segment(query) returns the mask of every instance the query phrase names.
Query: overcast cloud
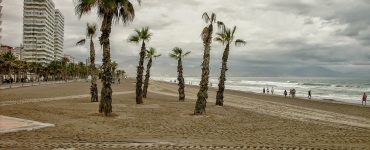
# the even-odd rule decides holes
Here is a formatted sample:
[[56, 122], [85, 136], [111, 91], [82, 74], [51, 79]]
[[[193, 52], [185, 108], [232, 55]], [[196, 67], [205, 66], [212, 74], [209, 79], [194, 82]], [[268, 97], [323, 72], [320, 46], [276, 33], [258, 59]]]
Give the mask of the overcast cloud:
[[[202, 12], [216, 12], [218, 20], [225, 22], [229, 26], [237, 25], [237, 37], [245, 40], [249, 43], [243, 47], [232, 47], [229, 64], [229, 75], [236, 76], [246, 75], [251, 76], [286, 76], [303, 75], [296, 72], [301, 70], [317, 72], [317, 75], [328, 76], [335, 74], [359, 76], [368, 76], [370, 72], [370, 11], [370, 2], [366, 0], [239, 0], [143, 0], [140, 7], [135, 1], [136, 17], [133, 23], [125, 26], [121, 24], [114, 25], [111, 37], [111, 47], [112, 60], [117, 61], [120, 67], [130, 74], [134, 74], [138, 62], [139, 45], [126, 42], [129, 35], [133, 33], [133, 29], [148, 26], [152, 29], [154, 35], [148, 45], [158, 49], [162, 56], [156, 60], [153, 69], [153, 74], [157, 76], [162, 75], [176, 75], [176, 62], [168, 57], [168, 53], [173, 47], [178, 46], [186, 50], [192, 51], [191, 55], [184, 60], [185, 76], [199, 76], [203, 49], [200, 37], [200, 33], [205, 24], [201, 18]], [[74, 12], [74, 0], [54, 0], [57, 9], [60, 9], [65, 17], [65, 36], [64, 53], [74, 55], [78, 60], [83, 61], [88, 57], [87, 46], [75, 46], [75, 42], [84, 37], [86, 22], [101, 22], [93, 12], [79, 19]], [[2, 44], [16, 46], [22, 43], [23, 0], [3, 0]], [[212, 46], [211, 67], [212, 76], [218, 76], [223, 49], [222, 45], [214, 42]], [[96, 37], [97, 60], [101, 60], [101, 50]]]

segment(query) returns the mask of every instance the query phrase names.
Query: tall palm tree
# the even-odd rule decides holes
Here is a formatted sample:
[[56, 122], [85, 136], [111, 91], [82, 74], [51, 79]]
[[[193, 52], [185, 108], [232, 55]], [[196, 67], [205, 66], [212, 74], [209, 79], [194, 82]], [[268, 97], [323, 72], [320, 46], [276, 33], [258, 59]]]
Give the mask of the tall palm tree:
[[[109, 116], [112, 112], [112, 92], [111, 85], [112, 77], [110, 64], [111, 60], [110, 55], [110, 41], [109, 39], [111, 31], [112, 25], [114, 21], [118, 23], [120, 19], [123, 23], [128, 23], [133, 21], [135, 14], [134, 8], [132, 4], [129, 0], [76, 0], [77, 4], [75, 8], [76, 13], [81, 19], [81, 16], [88, 13], [95, 8], [97, 8], [97, 13], [100, 18], [103, 18], [100, 30], [102, 33], [100, 39], [100, 43], [103, 48], [103, 62], [102, 69], [103, 67], [102, 80], [103, 83], [101, 93], [101, 99], [99, 107], [99, 112], [104, 114], [105, 116]], [[137, 0], [140, 4], [141, 0]]]
[[185, 99], [185, 86], [183, 74], [182, 58], [190, 54], [191, 53], [190, 51], [184, 52], [181, 48], [177, 47], [175, 47], [169, 55], [172, 58], [178, 60], [177, 73], [178, 71], [178, 80], [179, 90], [178, 88], [179, 96], [179, 101], [184, 101]]
[[[209, 15], [205, 12], [202, 16], [202, 17], [207, 24], [208, 22], [208, 26], [204, 27], [204, 28], [201, 34], [201, 37], [203, 41], [204, 48], [204, 52], [202, 66], [202, 75], [200, 83], [200, 87], [199, 91], [197, 95], [197, 100], [194, 112], [195, 115], [200, 115], [205, 113], [206, 103], [207, 103], [208, 93], [209, 73], [210, 53], [212, 40], [213, 28], [213, 24], [216, 23], [216, 15], [217, 14], [213, 13]], [[223, 25], [223, 23], [221, 22], [217, 22], [218, 25]]]
[[136, 93], [136, 103], [139, 104], [143, 104], [143, 99], [142, 101], [143, 94], [142, 90], [143, 78], [144, 66], [144, 61], [146, 53], [146, 43], [144, 42], [149, 42], [152, 36], [152, 33], [150, 33], [149, 28], [150, 27], [145, 27], [141, 29], [135, 29], [135, 34], [131, 35], [128, 40], [129, 42], [138, 43], [142, 43], [140, 54], [139, 64], [137, 68], [137, 72]]
[[222, 64], [221, 73], [219, 79], [218, 89], [216, 99], [216, 105], [223, 106], [224, 90], [225, 88], [226, 74], [227, 69], [228, 71], [227, 64], [230, 48], [230, 44], [235, 44], [235, 46], [239, 46], [247, 44], [246, 43], [244, 40], [240, 39], [233, 39], [235, 38], [234, 35], [236, 30], [236, 26], [234, 26], [234, 27], [232, 30], [228, 28], [225, 27], [222, 31], [216, 34], [216, 35], [215, 41], [222, 43], [225, 47], [222, 59]]
[[150, 71], [152, 64], [152, 60], [153, 58], [157, 58], [161, 56], [161, 54], [157, 54], [157, 52], [155, 48], [151, 47], [150, 46], [149, 50], [146, 51], [146, 57], [148, 60], [146, 72], [144, 83], [143, 94], [143, 98], [146, 98], [147, 96], [147, 91], [149, 84], [150, 75]]
[[[87, 39], [91, 40], [90, 41], [90, 66], [91, 84], [90, 88], [91, 98], [91, 102], [98, 102], [98, 97], [97, 80], [96, 70], [95, 63], [95, 49], [93, 39], [96, 35], [96, 31], [97, 29], [96, 24], [91, 24], [87, 23], [86, 34]], [[86, 41], [86, 39], [82, 39], [75, 44], [77, 45], [84, 45]]]

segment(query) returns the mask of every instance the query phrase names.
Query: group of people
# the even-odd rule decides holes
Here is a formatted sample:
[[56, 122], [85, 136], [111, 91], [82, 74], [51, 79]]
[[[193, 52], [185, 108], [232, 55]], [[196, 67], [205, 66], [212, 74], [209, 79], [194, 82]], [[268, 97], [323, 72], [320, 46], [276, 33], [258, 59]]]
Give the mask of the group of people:
[[[263, 88], [263, 94], [266, 94], [266, 91], [268, 95], [270, 92], [269, 88], [265, 88], [267, 89]], [[272, 86], [271, 91], [272, 96], [274, 93], [274, 88]]]
[[[367, 99], [367, 94], [365, 93], [363, 93], [362, 100], [362, 105], [366, 105]], [[289, 95], [293, 97], [291, 98], [294, 98], [296, 93], [296, 91], [294, 88], [289, 90]], [[267, 94], [265, 93], [269, 94], [270, 91], [269, 88], [263, 88], [263, 94]], [[312, 98], [312, 91], [310, 90], [309, 89], [307, 98], [310, 99]], [[287, 90], [284, 90], [284, 95], [286, 98], [288, 94]], [[271, 93], [274, 94], [274, 89], [272, 86], [271, 91]]]

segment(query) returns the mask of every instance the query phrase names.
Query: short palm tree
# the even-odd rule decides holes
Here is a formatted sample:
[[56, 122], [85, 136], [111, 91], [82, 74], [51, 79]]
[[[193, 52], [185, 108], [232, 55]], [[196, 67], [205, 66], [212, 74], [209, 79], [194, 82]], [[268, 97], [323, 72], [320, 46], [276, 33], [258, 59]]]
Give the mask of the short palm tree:
[[135, 34], [131, 35], [128, 40], [130, 42], [137, 43], [141, 43], [142, 44], [140, 53], [139, 64], [137, 68], [137, 72], [136, 93], [136, 103], [139, 104], [143, 104], [143, 99], [142, 101], [143, 96], [143, 92], [142, 87], [143, 81], [144, 63], [144, 61], [146, 53], [146, 43], [144, 42], [149, 42], [152, 36], [152, 33], [150, 33], [149, 28], [150, 27], [145, 27], [141, 29], [135, 29]]
[[183, 75], [183, 71], [182, 58], [190, 54], [190, 51], [184, 52], [181, 48], [177, 47], [175, 47], [169, 55], [172, 58], [177, 60], [178, 62], [177, 70], [178, 74], [178, 80], [179, 90], [178, 88], [179, 96], [179, 101], [184, 101], [185, 99], [185, 84]]
[[152, 64], [153, 58], [157, 58], [161, 56], [161, 54], [157, 54], [157, 52], [155, 48], [151, 47], [152, 48], [148, 48], [150, 49], [146, 51], [146, 57], [148, 60], [146, 72], [144, 83], [143, 92], [143, 98], [146, 98], [147, 96], [147, 91], [149, 84], [150, 75], [150, 71]]
[[82, 39], [76, 43], [78, 44], [76, 45], [84, 45], [87, 39], [91, 40], [90, 41], [90, 66], [91, 84], [90, 88], [91, 98], [91, 102], [98, 102], [98, 97], [97, 80], [97, 76], [95, 64], [95, 49], [93, 39], [96, 35], [96, 31], [97, 29], [96, 24], [91, 24], [87, 23], [86, 34], [86, 39]]
[[[201, 34], [201, 37], [203, 41], [204, 48], [204, 52], [202, 66], [202, 74], [200, 83], [200, 87], [199, 91], [197, 95], [197, 99], [195, 108], [194, 113], [196, 115], [200, 115], [205, 113], [205, 111], [208, 95], [208, 91], [209, 75], [210, 53], [212, 40], [213, 28], [213, 23], [216, 23], [216, 15], [217, 14], [213, 13], [209, 16], [208, 13], [203, 13], [202, 17], [207, 24], [208, 22], [208, 26], [204, 27], [204, 28]], [[218, 25], [223, 25], [223, 23], [221, 22], [217, 22]]]
[[118, 63], [116, 61], [112, 61], [114, 62], [111, 62], [111, 68], [113, 76], [114, 81], [116, 81], [117, 80], [116, 73], [115, 73], [118, 66]]
[[235, 46], [245, 45], [246, 43], [244, 40], [240, 39], [234, 39], [234, 35], [236, 30], [236, 26], [234, 26], [234, 28], [232, 30], [228, 28], [225, 27], [222, 31], [216, 34], [216, 36], [215, 41], [219, 42], [226, 46], [224, 50], [223, 56], [222, 59], [222, 64], [221, 73], [219, 79], [218, 89], [216, 99], [216, 105], [223, 106], [223, 102], [225, 86], [226, 76], [226, 71], [228, 70], [227, 66], [227, 62], [228, 60], [230, 48], [230, 44], [235, 44]]
[[[1, 56], [1, 60], [2, 64], [1, 67], [4, 72], [7, 73], [9, 78], [12, 78], [12, 74], [14, 69], [16, 66], [16, 57], [10, 52], [8, 52], [6, 53]], [[12, 86], [12, 84], [10, 84], [10, 89]]]
[[[81, 18], [82, 15], [87, 14], [96, 8], [97, 8], [97, 13], [99, 17], [103, 19], [100, 30], [102, 33], [99, 39], [103, 49], [103, 62], [102, 69], [103, 67], [102, 79], [101, 102], [100, 100], [99, 111], [100, 113], [104, 113], [105, 116], [109, 116], [112, 112], [112, 92], [111, 85], [112, 77], [110, 64], [111, 60], [110, 55], [110, 41], [109, 39], [113, 22], [118, 22], [120, 20], [125, 23], [128, 23], [133, 21], [135, 14], [134, 8], [132, 4], [129, 0], [76, 0], [77, 4], [75, 8], [76, 14]], [[141, 0], [137, 0], [140, 4]]]

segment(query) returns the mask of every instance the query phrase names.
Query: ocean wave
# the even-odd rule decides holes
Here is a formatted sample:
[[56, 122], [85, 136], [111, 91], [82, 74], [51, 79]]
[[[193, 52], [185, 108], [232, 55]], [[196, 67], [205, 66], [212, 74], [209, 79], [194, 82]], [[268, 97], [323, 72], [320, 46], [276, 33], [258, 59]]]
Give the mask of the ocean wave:
[[319, 83], [301, 83], [303, 84], [299, 84], [301, 85], [314, 86], [333, 86], [331, 84]]

